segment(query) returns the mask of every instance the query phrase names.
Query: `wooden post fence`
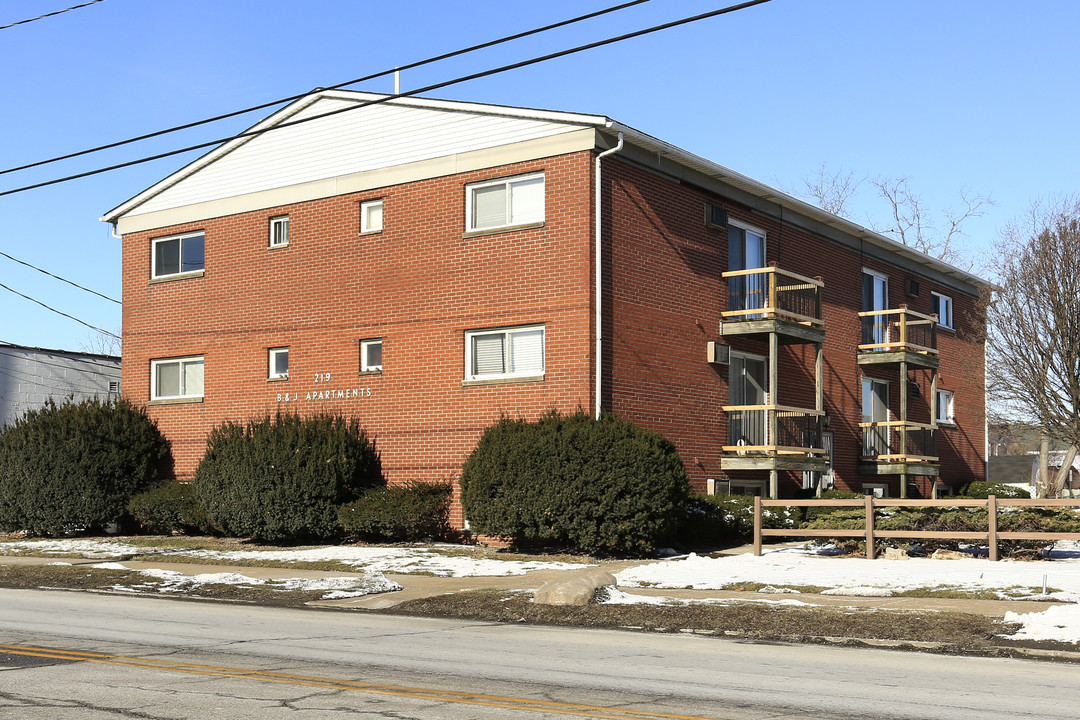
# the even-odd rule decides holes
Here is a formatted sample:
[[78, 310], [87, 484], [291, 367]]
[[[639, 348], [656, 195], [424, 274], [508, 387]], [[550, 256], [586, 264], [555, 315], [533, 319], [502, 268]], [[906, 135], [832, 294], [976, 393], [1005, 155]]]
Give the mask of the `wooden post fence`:
[[[872, 559], [876, 557], [876, 540], [886, 538], [962, 540], [987, 543], [989, 560], [998, 561], [1000, 540], [1028, 540], [1048, 542], [1058, 540], [1080, 540], [1080, 533], [1046, 532], [1002, 532], [998, 530], [998, 514], [1001, 507], [1029, 507], [1046, 508], [1055, 507], [1080, 508], [1080, 499], [1000, 499], [992, 495], [985, 500], [962, 498], [931, 500], [881, 499], [868, 494], [862, 499], [764, 500], [759, 497], [754, 497], [753, 544], [754, 555], [761, 556], [764, 537], [813, 538], [863, 538], [866, 545], [866, 556]], [[875, 525], [875, 509], [884, 507], [986, 507], [988, 516], [986, 532], [878, 530]], [[865, 527], [861, 530], [778, 528], [763, 528], [763, 510], [767, 507], [864, 507]]]

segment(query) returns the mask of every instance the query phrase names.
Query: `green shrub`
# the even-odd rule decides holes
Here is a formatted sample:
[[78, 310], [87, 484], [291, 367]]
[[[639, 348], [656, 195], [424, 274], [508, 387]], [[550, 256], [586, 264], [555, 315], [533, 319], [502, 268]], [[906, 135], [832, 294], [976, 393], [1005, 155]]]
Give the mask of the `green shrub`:
[[129, 512], [145, 532], [157, 534], [183, 533], [188, 534], [209, 534], [215, 531], [208, 515], [200, 503], [194, 486], [190, 483], [172, 482], [135, 495], [128, 504]]
[[713, 548], [745, 540], [753, 535], [753, 497], [734, 495], [702, 495], [694, 494], [687, 500], [685, 517], [680, 525], [678, 536], [680, 545], [689, 548]]
[[641, 556], [651, 554], [658, 543], [670, 537], [684, 514], [689, 487], [686, 471], [673, 445], [662, 436], [611, 415], [595, 420], [580, 411], [564, 417], [552, 410], [535, 423], [504, 418], [486, 430], [463, 467], [461, 482], [463, 506], [474, 532], [510, 537], [519, 546], [571, 549], [597, 554]]
[[[822, 527], [840, 527], [828, 524], [824, 519], [830, 517], [847, 521], [853, 518], [864, 520], [865, 512], [863, 508], [813, 507], [806, 507], [804, 517], [808, 527], [818, 527], [817, 520], [823, 520]], [[859, 493], [834, 489], [823, 492], [821, 498], [825, 500], [832, 499], [863, 499], [864, 495]]]
[[209, 435], [206, 453], [196, 471], [195, 486], [199, 499], [214, 525], [227, 535], [271, 542], [291, 542], [328, 539], [338, 534], [337, 507], [356, 499], [366, 490], [383, 483], [377, 450], [356, 421], [321, 413], [304, 419], [295, 414], [276, 414], [242, 424], [227, 421], [214, 428]]
[[167, 445], [153, 423], [141, 409], [122, 399], [101, 401], [95, 398], [76, 403], [68, 401], [59, 406], [50, 399], [42, 408], [29, 411], [0, 432], [0, 528], [10, 531], [23, 531], [36, 535], [59, 535], [100, 528], [121, 518], [132, 495], [154, 483], [160, 463], [168, 457]]
[[963, 497], [985, 499], [992, 494], [1000, 498], [1031, 498], [1030, 493], [1019, 488], [1004, 484], [981, 481], [974, 481], [964, 485], [960, 488], [959, 495]]
[[367, 540], [386, 542], [401, 542], [446, 538], [449, 534], [449, 512], [454, 486], [448, 482], [438, 483], [419, 482], [370, 490], [358, 499], [341, 507], [338, 514], [339, 522], [346, 532], [355, 534]]

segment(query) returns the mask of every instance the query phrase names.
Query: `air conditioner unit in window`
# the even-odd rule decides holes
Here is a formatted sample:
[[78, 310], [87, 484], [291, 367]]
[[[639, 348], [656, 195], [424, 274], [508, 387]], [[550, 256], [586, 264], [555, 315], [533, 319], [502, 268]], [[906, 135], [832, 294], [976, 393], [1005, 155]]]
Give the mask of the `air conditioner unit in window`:
[[711, 364], [728, 365], [730, 361], [730, 346], [726, 344], [711, 341], [707, 343], [707, 352], [708, 362]]

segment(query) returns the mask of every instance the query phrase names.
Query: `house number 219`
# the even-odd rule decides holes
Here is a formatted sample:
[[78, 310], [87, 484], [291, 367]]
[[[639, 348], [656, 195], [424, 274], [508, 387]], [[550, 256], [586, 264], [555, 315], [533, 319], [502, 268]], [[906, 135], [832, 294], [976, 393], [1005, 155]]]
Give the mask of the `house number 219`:
[[327, 372], [328, 373], [315, 373], [315, 383], [327, 383], [331, 381], [331, 373]]

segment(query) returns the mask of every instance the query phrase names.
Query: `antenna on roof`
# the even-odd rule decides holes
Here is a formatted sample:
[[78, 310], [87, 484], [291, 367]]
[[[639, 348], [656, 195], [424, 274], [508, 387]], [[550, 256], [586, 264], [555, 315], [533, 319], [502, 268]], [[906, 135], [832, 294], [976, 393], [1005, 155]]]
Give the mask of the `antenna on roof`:
[[399, 96], [400, 92], [400, 71], [395, 67], [394, 76], [394, 94]]

